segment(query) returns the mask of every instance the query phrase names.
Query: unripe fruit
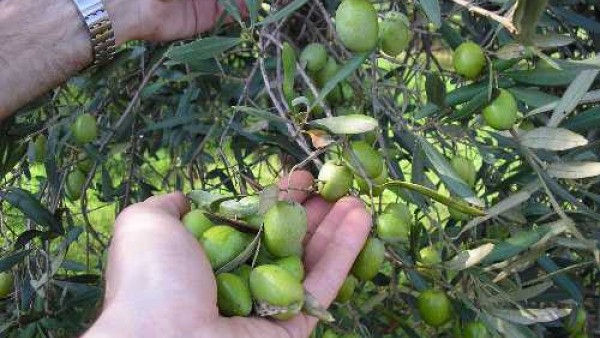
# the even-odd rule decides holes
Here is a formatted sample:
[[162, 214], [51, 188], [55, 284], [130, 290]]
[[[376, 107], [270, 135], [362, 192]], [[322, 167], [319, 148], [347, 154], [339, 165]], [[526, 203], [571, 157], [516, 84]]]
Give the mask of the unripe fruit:
[[245, 218], [246, 223], [252, 228], [258, 230], [262, 226], [264, 219], [264, 215], [259, 213], [256, 213]]
[[255, 268], [250, 275], [250, 288], [253, 299], [258, 302], [267, 304], [276, 307], [288, 308], [291, 312], [275, 316], [275, 318], [284, 320], [289, 318], [299, 311], [304, 299], [304, 291], [301, 282], [284, 269], [276, 265], [263, 265]]
[[39, 162], [43, 162], [43, 161], [45, 157], [47, 140], [45, 136], [41, 134], [36, 137], [34, 141], [30, 143], [30, 151], [32, 151], [32, 157], [33, 161]]
[[517, 120], [517, 103], [513, 95], [509, 92], [503, 89], [500, 89], [500, 95], [486, 107], [483, 110], [483, 116], [487, 124], [491, 127], [497, 130], [507, 130], [512, 128], [515, 124]]
[[274, 264], [284, 269], [297, 279], [301, 281], [304, 279], [304, 267], [302, 261], [299, 256], [294, 255], [276, 260]]
[[335, 18], [336, 30], [343, 44], [350, 50], [354, 52], [366, 52], [374, 49], [377, 43], [378, 27], [377, 12], [371, 3], [366, 0], [346, 0], [341, 3], [336, 12]]
[[[386, 188], [384, 185], [388, 180], [388, 173], [387, 168], [384, 163], [381, 173], [377, 177], [371, 178], [372, 188], [372, 193], [375, 197], [381, 195]], [[369, 186], [367, 180], [363, 178], [358, 174], [355, 178], [360, 191], [363, 194], [369, 194]]]
[[318, 189], [319, 194], [327, 201], [334, 202], [347, 194], [351, 187], [353, 179], [353, 175], [348, 167], [338, 161], [327, 161], [319, 172], [318, 179], [319, 180]]
[[456, 72], [468, 79], [472, 80], [476, 78], [480, 75], [486, 64], [486, 59], [483, 51], [479, 45], [473, 42], [469, 41], [461, 44], [455, 51], [453, 57], [453, 62]]
[[67, 195], [70, 199], [74, 200], [78, 200], [81, 196], [81, 190], [85, 183], [86, 177], [80, 170], [75, 170], [67, 175], [65, 190]]
[[11, 272], [10, 271], [6, 271], [4, 272], [0, 272], [0, 298], [4, 298], [8, 296], [13, 290], [14, 284], [13, 276]]
[[464, 329], [463, 336], [465, 338], [487, 338], [491, 337], [490, 333], [488, 331], [486, 326], [483, 322], [479, 321], [475, 321], [477, 322], [472, 322], [466, 325]]
[[[315, 82], [319, 88], [323, 88], [329, 79], [335, 76], [339, 68], [339, 66], [333, 57], [328, 57], [325, 66], [319, 71], [315, 75]], [[339, 85], [332, 89], [326, 97], [329, 103], [335, 103], [339, 102], [342, 98], [342, 92]]]
[[431, 266], [439, 264], [443, 261], [440, 254], [438, 250], [433, 246], [428, 246], [423, 248], [419, 251], [419, 263], [420, 263], [425, 266]]
[[213, 269], [219, 269], [239, 255], [249, 244], [251, 240], [250, 236], [235, 229], [229, 226], [223, 225], [218, 226], [214, 226], [203, 232], [200, 238], [200, 242], [210, 262]]
[[311, 43], [305, 47], [301, 54], [299, 59], [301, 63], [306, 63], [306, 69], [311, 72], [315, 72], [321, 70], [325, 65], [327, 61], [327, 51], [325, 46], [319, 43]]
[[530, 131], [536, 128], [535, 124], [530, 120], [524, 120], [520, 123], [519, 128], [520, 130], [525, 131]]
[[449, 206], [448, 210], [451, 218], [457, 221], [466, 221], [470, 219], [471, 217], [470, 215], [462, 212], [454, 208], [450, 207]]
[[455, 322], [457, 323], [452, 327], [452, 338], [463, 338], [462, 330], [461, 326], [459, 322]]
[[248, 316], [252, 309], [252, 301], [248, 284], [243, 281], [239, 276], [231, 273], [222, 273], [216, 276], [217, 288], [217, 303], [220, 313], [225, 316]]
[[385, 257], [385, 247], [382, 241], [375, 238], [368, 238], [365, 245], [358, 256], [352, 268], [352, 274], [361, 281], [368, 281], [372, 279], [376, 276], [382, 265]]
[[568, 332], [573, 333], [580, 332], [584, 331], [586, 325], [587, 319], [587, 314], [584, 308], [578, 307], [574, 315], [568, 316], [566, 321], [565, 326]]
[[384, 213], [389, 213], [393, 214], [404, 222], [409, 224], [412, 225], [413, 221], [413, 215], [407, 205], [403, 203], [389, 203], [385, 208], [383, 212]]
[[328, 329], [323, 333], [322, 338], [339, 338], [338, 334], [334, 331], [330, 329]]
[[277, 257], [285, 257], [293, 255], [301, 256], [302, 250], [302, 242], [307, 230], [307, 218], [306, 211], [300, 204], [293, 202], [279, 201], [266, 212], [264, 220], [264, 231], [263, 233], [265, 245], [271, 254]]
[[450, 300], [444, 292], [439, 290], [429, 289], [422, 292], [417, 299], [417, 305], [422, 319], [428, 324], [433, 327], [440, 327], [451, 319], [452, 307]]
[[92, 169], [94, 164], [92, 160], [84, 154], [80, 154], [78, 157], [77, 169], [78, 169], [83, 173], [89, 173]]
[[409, 240], [410, 224], [405, 222], [404, 220], [391, 213], [382, 213], [377, 219], [377, 227], [376, 229], [378, 237], [385, 241], [390, 243], [403, 242], [408, 242]]
[[455, 156], [451, 161], [451, 165], [460, 178], [466, 183], [470, 186], [474, 186], [476, 181], [476, 169], [472, 161], [464, 157], [460, 156]]
[[234, 273], [239, 276], [244, 283], [249, 287], [249, 280], [250, 274], [252, 270], [251, 266], [247, 264], [243, 264], [234, 270]]
[[206, 217], [202, 211], [198, 209], [194, 209], [196, 210], [192, 210], [182, 217], [182, 221], [183, 225], [197, 238], [199, 239], [204, 232], [214, 225], [212, 221]]
[[358, 281], [353, 275], [348, 275], [341, 287], [335, 299], [337, 302], [341, 303], [345, 303], [349, 301], [352, 297], [354, 293], [354, 291], [359, 282]]
[[379, 37], [382, 51], [391, 56], [396, 56], [405, 50], [408, 46], [411, 37], [408, 18], [400, 12], [390, 11], [385, 16], [382, 23], [379, 26]]
[[363, 141], [355, 141], [350, 143], [349, 148], [345, 149], [343, 155], [344, 159], [349, 166], [358, 176], [362, 176], [361, 166], [366, 175], [371, 178], [376, 178], [382, 174], [383, 164], [382, 156], [371, 146], [367, 143]]
[[89, 114], [81, 114], [76, 120], [72, 126], [72, 132], [77, 142], [83, 144], [88, 143], [94, 140], [97, 136], [97, 123], [95, 117]]

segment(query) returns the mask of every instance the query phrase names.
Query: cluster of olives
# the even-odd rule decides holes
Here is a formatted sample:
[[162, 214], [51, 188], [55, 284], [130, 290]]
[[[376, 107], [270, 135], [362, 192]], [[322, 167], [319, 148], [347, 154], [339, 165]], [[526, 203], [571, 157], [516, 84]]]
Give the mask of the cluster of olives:
[[[496, 98], [488, 105], [483, 110], [482, 114], [485, 121], [489, 126], [497, 130], [509, 130], [514, 126], [517, 120], [517, 104], [516, 100], [512, 94], [504, 89], [500, 89]], [[456, 72], [467, 79], [472, 80], [476, 79], [480, 76], [486, 65], [486, 58], [484, 52], [480, 46], [473, 42], [469, 41], [463, 43], [456, 48], [453, 57], [453, 62]]]
[[[182, 219], [183, 224], [199, 241], [213, 269], [218, 272], [216, 277], [218, 293], [217, 302], [220, 313], [225, 316], [248, 316], [252, 312], [253, 304], [257, 314], [285, 320], [300, 312], [303, 306], [305, 296], [303, 286], [304, 270], [301, 258], [303, 240], [307, 230], [307, 218], [305, 208], [296, 202], [278, 201], [263, 215], [252, 213], [241, 218], [249, 226], [259, 229], [262, 225], [262, 245], [259, 250], [257, 265], [253, 268], [246, 262], [241, 261], [233, 271], [220, 272], [227, 264], [241, 257], [248, 261], [251, 257], [243, 257], [243, 252], [251, 244], [253, 236], [228, 225], [216, 225], [199, 209], [190, 211]], [[258, 203], [258, 197], [252, 196], [242, 199], [239, 203], [249, 205]], [[237, 217], [241, 215], [224, 208], [220, 208], [222, 214]]]
[[[85, 184], [86, 176], [92, 169], [93, 163], [90, 158], [83, 154], [79, 155], [76, 167], [67, 175], [65, 187], [65, 191], [68, 197], [72, 200], [78, 200], [81, 196], [82, 188]], [[76, 142], [82, 145], [92, 142], [98, 135], [97, 124], [95, 117], [89, 114], [81, 114], [71, 126], [72, 135]]]

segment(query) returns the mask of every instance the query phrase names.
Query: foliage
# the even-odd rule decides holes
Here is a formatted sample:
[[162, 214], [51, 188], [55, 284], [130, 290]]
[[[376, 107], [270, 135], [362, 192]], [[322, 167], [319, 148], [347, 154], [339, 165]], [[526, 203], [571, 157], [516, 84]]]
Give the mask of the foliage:
[[[386, 261], [376, 277], [359, 288], [349, 304], [334, 304], [329, 310], [337, 320], [334, 326], [320, 324], [317, 335], [332, 327], [339, 332], [355, 332], [367, 337], [450, 335], [450, 326], [479, 321], [493, 334], [510, 337], [565, 336], [562, 320], [574, 306], [585, 307], [597, 319], [588, 295], [597, 287], [599, 258], [596, 225], [600, 219], [598, 129], [600, 125], [598, 84], [600, 37], [600, 8], [592, 1], [441, 1], [435, 0], [376, 2], [379, 19], [392, 9], [407, 16], [412, 34], [407, 50], [395, 57], [376, 50], [360, 53], [349, 52], [337, 37], [334, 19], [338, 0], [249, 1], [249, 19], [221, 25], [196, 40], [169, 44], [133, 43], [120, 49], [113, 63], [80, 75], [47, 96], [35, 101], [0, 128], [0, 271], [12, 271], [16, 290], [0, 302], [0, 334], [18, 337], [75, 336], [91, 324], [101, 300], [104, 257], [115, 213], [154, 194], [180, 189], [189, 192], [208, 209], [232, 196], [256, 195], [281, 175], [300, 168], [316, 173], [326, 160], [340, 158], [350, 140], [366, 140], [384, 159], [389, 178], [383, 183], [371, 178], [350, 193], [361, 195], [374, 215], [393, 202], [408, 203], [413, 219], [408, 242], [386, 243]], [[423, 322], [416, 306], [419, 292], [432, 287], [446, 291], [457, 316], [447, 325], [434, 330]], [[504, 132], [486, 126], [481, 111], [498, 97], [501, 88], [516, 97], [520, 124]], [[482, 46], [486, 56], [486, 68], [472, 82], [455, 73], [451, 62], [453, 50], [467, 40]], [[325, 46], [336, 70], [324, 79], [305, 70], [298, 57], [304, 46], [317, 42]], [[98, 138], [82, 145], [74, 139], [71, 125], [86, 112], [97, 118]], [[476, 184], [464, 181], [450, 163], [454, 156], [468, 157], [477, 167]], [[72, 200], [66, 195], [65, 180], [74, 169], [86, 174], [80, 199]], [[420, 250], [431, 245], [441, 253], [441, 263], [421, 264]], [[239, 11], [230, 1], [225, 11], [239, 20]], [[93, 164], [87, 171], [79, 166], [87, 157]], [[40, 136], [47, 138], [42, 152], [36, 140]]]

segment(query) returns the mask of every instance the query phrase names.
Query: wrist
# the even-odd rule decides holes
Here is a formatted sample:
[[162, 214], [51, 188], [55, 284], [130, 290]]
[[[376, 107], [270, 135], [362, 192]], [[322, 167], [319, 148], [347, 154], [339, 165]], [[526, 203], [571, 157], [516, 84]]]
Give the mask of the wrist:
[[136, 39], [138, 34], [136, 32], [139, 26], [141, 15], [137, 1], [125, 0], [103, 0], [105, 8], [112, 23], [115, 36], [115, 41], [118, 46], [128, 41]]

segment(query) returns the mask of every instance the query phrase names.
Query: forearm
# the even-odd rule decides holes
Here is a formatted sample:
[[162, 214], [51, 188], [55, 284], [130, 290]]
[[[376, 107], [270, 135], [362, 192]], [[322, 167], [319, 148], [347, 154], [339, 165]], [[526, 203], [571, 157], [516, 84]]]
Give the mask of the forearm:
[[[0, 121], [7, 117], [24, 104], [66, 81], [72, 75], [89, 65], [92, 60], [92, 50], [89, 34], [72, 0], [0, 0]], [[112, 16], [117, 42], [122, 42], [126, 39], [129, 28], [125, 20]], [[109, 15], [120, 12], [119, 7], [123, 6], [123, 0], [110, 0], [105, 2]]]

